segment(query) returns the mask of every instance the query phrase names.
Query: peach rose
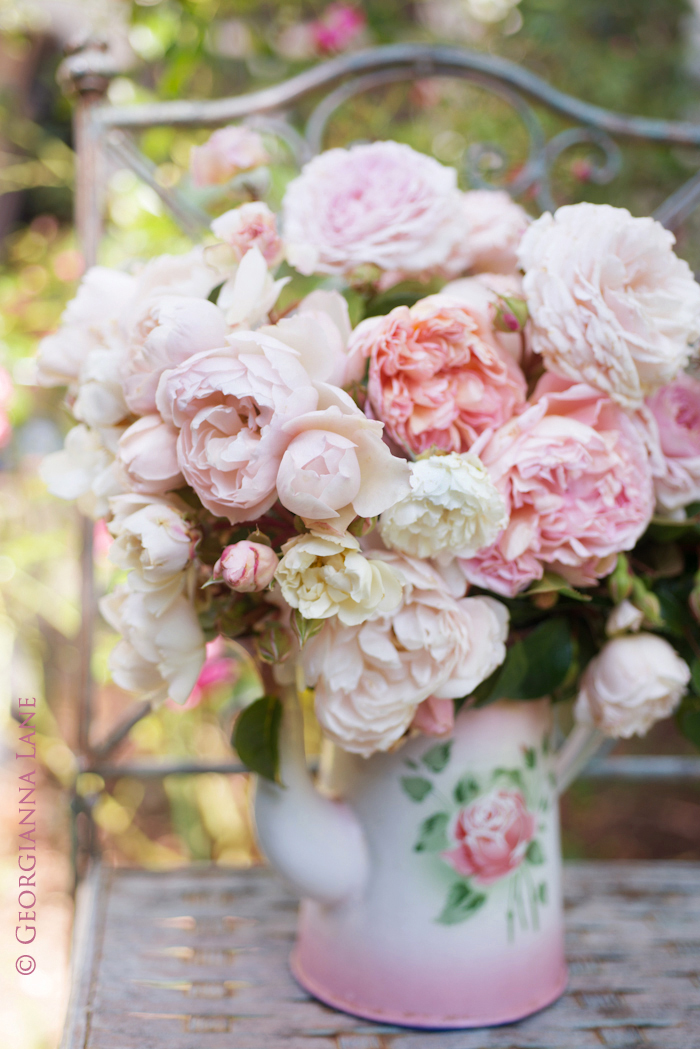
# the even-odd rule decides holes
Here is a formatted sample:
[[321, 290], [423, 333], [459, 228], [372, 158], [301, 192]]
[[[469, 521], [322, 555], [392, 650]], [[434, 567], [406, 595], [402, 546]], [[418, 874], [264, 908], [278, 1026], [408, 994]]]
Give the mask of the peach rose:
[[663, 473], [655, 481], [657, 505], [665, 513], [678, 512], [690, 503], [700, 500], [700, 380], [681, 372], [671, 384], [662, 388], [649, 400], [648, 405], [656, 421], [664, 463]]
[[406, 145], [385, 141], [326, 151], [309, 162], [287, 188], [283, 203], [283, 224], [288, 260], [302, 273], [350, 274], [358, 268], [373, 264], [381, 269], [419, 273], [444, 263], [461, 236], [461, 226], [455, 219], [459, 212], [460, 198], [456, 185], [456, 172]]
[[459, 561], [468, 582], [512, 597], [542, 575], [546, 564], [576, 585], [590, 585], [613, 568], [615, 554], [632, 548], [649, 523], [653, 510], [653, 484], [646, 446], [633, 420], [612, 401], [590, 387], [545, 375], [537, 386], [531, 408], [494, 433], [478, 453], [504, 497], [510, 514], [509, 524], [494, 545], [472, 558]]
[[449, 451], [466, 452], [484, 430], [502, 425], [524, 405], [526, 394], [526, 383], [520, 368], [495, 342], [492, 328], [484, 324], [483, 316], [455, 299], [437, 295], [421, 300], [412, 307], [397, 307], [386, 316], [364, 320], [353, 332], [350, 350], [370, 358], [368, 391], [373, 411], [385, 424], [388, 434], [400, 445], [420, 454], [433, 446]]
[[157, 403], [164, 420], [178, 429], [177, 456], [184, 477], [210, 512], [229, 519], [232, 523], [253, 520], [272, 506], [277, 497], [276, 481], [280, 463], [290, 439], [283, 424], [316, 408], [319, 396], [297, 356], [280, 342], [259, 332], [239, 332], [228, 337], [228, 347], [202, 352], [162, 375], [157, 392]]
[[453, 830], [456, 846], [442, 853], [442, 857], [463, 877], [473, 877], [478, 885], [488, 886], [516, 869], [523, 860], [529, 844], [535, 835], [536, 825], [535, 816], [527, 810], [525, 799], [519, 791], [495, 790], [476, 799], [458, 814]]

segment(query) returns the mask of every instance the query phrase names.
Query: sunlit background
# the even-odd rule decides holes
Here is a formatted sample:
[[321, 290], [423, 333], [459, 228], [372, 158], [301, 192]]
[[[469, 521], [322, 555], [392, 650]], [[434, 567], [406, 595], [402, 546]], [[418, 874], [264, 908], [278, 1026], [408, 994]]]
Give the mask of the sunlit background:
[[[71, 105], [55, 83], [62, 53], [90, 29], [107, 40], [120, 72], [109, 85], [109, 101], [123, 106], [155, 99], [211, 98], [242, 93], [280, 81], [334, 54], [389, 42], [422, 41], [457, 43], [513, 59], [568, 93], [618, 111], [678, 119], [700, 120], [700, 0], [445, 0], [275, 3], [253, 0], [0, 0], [0, 366], [0, 712], [5, 740], [0, 777], [0, 914], [6, 934], [0, 939], [0, 1030], [4, 1049], [56, 1049], [68, 990], [67, 962], [72, 914], [72, 866], [67, 791], [75, 781], [79, 604], [79, 527], [74, 508], [49, 496], [37, 472], [42, 455], [59, 447], [70, 423], [57, 392], [32, 386], [36, 341], [54, 328], [85, 267], [71, 223], [74, 162], [71, 140]], [[159, 868], [200, 861], [240, 867], [258, 862], [248, 815], [248, 778], [209, 774], [147, 781], [81, 775], [77, 793], [91, 800], [107, 862]], [[439, 79], [378, 89], [341, 108], [327, 135], [328, 146], [363, 138], [397, 137], [464, 171], [474, 142], [495, 142], [524, 157], [527, 141], [509, 106], [467, 84]], [[580, 784], [569, 793], [563, 805], [565, 851], [569, 857], [700, 859], [700, 788]], [[221, 645], [210, 652], [208, 675], [183, 711], [169, 704], [137, 723], [116, 755], [120, 760], [167, 756], [230, 761], [229, 729], [234, 710], [256, 688], [252, 670]], [[17, 880], [16, 733], [10, 701], [36, 695], [40, 773], [37, 973], [21, 978], [14, 970]], [[699, 150], [631, 145], [623, 148], [624, 173], [608, 186], [595, 183], [596, 160], [585, 148], [569, 150], [554, 167], [554, 199], [608, 201], [647, 215], [700, 165]], [[111, 265], [189, 246], [153, 190], [114, 164], [104, 173], [108, 225], [100, 261]], [[245, 186], [195, 192], [188, 175], [189, 150], [208, 133], [159, 128], [140, 137], [162, 186], [180, 186], [212, 215], [245, 199]], [[98, 686], [94, 735], [102, 736], [133, 700], [108, 681], [107, 658], [115, 636], [98, 621], [92, 669]], [[622, 751], [686, 752], [671, 723], [664, 723], [642, 744], [625, 744]], [[110, 536], [99, 523], [94, 530], [97, 589], [111, 587], [117, 571], [107, 559]], [[293, 168], [282, 147], [272, 141], [270, 202], [278, 202]], [[689, 223], [678, 252], [700, 268], [700, 228]], [[498, 182], [499, 152], [482, 152], [479, 163]], [[565, 125], [543, 114], [548, 133]]]

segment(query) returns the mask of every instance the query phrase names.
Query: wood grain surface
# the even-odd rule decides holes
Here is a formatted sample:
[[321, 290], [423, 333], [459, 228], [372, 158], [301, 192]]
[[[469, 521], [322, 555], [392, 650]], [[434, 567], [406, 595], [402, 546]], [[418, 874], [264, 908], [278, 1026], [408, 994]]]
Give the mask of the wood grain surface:
[[591, 1047], [653, 1047], [657, 1049], [700, 1049], [700, 863], [585, 863], [566, 865], [565, 885], [570, 986], [560, 1002], [523, 1022], [496, 1028], [457, 1032], [420, 1032], [368, 1023], [334, 1011], [311, 999], [292, 979], [286, 964], [295, 933], [296, 901], [269, 869], [237, 871], [208, 867], [191, 867], [167, 873], [95, 868], [83, 886], [76, 925], [73, 994], [61, 1049], [587, 1049]]

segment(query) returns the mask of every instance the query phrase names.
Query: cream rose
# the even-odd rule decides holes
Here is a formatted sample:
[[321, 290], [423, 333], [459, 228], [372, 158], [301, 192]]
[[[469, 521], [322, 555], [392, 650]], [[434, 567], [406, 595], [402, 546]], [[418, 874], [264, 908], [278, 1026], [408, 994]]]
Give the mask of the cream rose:
[[644, 735], [656, 721], [671, 714], [682, 698], [690, 679], [690, 670], [667, 641], [655, 635], [640, 633], [633, 636], [618, 637], [608, 642], [588, 666], [583, 676], [575, 709], [576, 719], [581, 723], [595, 725], [607, 735], [618, 738], [628, 738], [634, 735]]
[[390, 614], [377, 615], [363, 624], [345, 626], [338, 618], [329, 620], [317, 636], [308, 641], [301, 654], [307, 679], [315, 688], [316, 712], [325, 735], [346, 750], [365, 756], [394, 747], [410, 726], [419, 705], [429, 697], [452, 700], [470, 694], [505, 658], [505, 642], [508, 631], [508, 613], [504, 605], [489, 597], [454, 599], [440, 576], [429, 564], [390, 552], [374, 553], [404, 578], [404, 589], [399, 607]]
[[124, 689], [149, 695], [155, 702], [169, 698], [178, 703], [184, 703], [195, 686], [206, 657], [205, 640], [194, 609], [184, 596], [179, 596], [159, 617], [150, 611], [142, 593], [130, 591], [125, 585], [100, 600], [100, 610], [105, 619], [122, 637], [110, 654], [109, 666], [115, 683]]
[[678, 258], [671, 249], [676, 238], [652, 218], [633, 218], [627, 210], [605, 205], [582, 203], [560, 208], [553, 216], [547, 213], [530, 226], [520, 245], [519, 258], [525, 272], [524, 284], [532, 325], [532, 348], [543, 355], [548, 369], [558, 375], [596, 387], [628, 409], [640, 408], [644, 398], [671, 381], [689, 360], [692, 345], [700, 334], [700, 290], [687, 263]]
[[283, 597], [292, 608], [298, 608], [306, 619], [326, 619], [336, 615], [342, 624], [351, 625], [361, 623], [377, 613], [390, 613], [398, 604], [401, 598], [401, 579], [394, 569], [380, 560], [373, 560], [365, 557], [356, 538], [350, 535], [337, 536], [308, 533], [294, 537], [282, 546], [283, 555], [275, 574]]
[[494, 542], [508, 521], [505, 501], [491, 480], [484, 466], [476, 455], [453, 453], [445, 456], [434, 455], [411, 464], [410, 494], [382, 513], [379, 526], [382, 539], [388, 547], [416, 557], [429, 558], [440, 555], [469, 557]]
[[51, 494], [67, 500], [75, 500], [81, 512], [93, 518], [105, 517], [109, 509], [108, 498], [124, 491], [124, 486], [116, 469], [114, 451], [120, 430], [107, 428], [98, 431], [81, 424], [70, 430], [66, 436], [63, 449], [45, 456], [39, 471]]

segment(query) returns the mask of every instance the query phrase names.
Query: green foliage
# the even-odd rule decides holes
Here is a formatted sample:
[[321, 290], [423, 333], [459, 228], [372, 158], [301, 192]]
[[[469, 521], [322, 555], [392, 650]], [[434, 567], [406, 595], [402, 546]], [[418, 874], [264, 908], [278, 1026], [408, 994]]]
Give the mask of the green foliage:
[[252, 771], [271, 781], [280, 783], [279, 772], [279, 733], [282, 715], [282, 703], [274, 696], [263, 696], [244, 709], [238, 716], [235, 723], [232, 743], [243, 763]]
[[435, 773], [441, 772], [446, 766], [449, 760], [452, 746], [452, 741], [449, 741], [435, 745], [422, 756], [421, 760], [425, 766]]
[[448, 848], [447, 828], [449, 821], [449, 815], [445, 812], [439, 812], [424, 820], [420, 828], [418, 840], [413, 848], [415, 852], [435, 852], [444, 850]]
[[515, 642], [508, 650], [504, 663], [476, 692], [478, 704], [483, 705], [501, 698], [532, 700], [551, 695], [564, 681], [569, 672], [574, 654], [574, 648], [569, 621], [562, 617], [553, 617], [542, 622], [523, 638]]
[[454, 796], [455, 800], [458, 804], [467, 805], [479, 792], [479, 785], [471, 776], [467, 775], [458, 781], [454, 789]]
[[483, 905], [486, 901], [486, 895], [475, 891], [467, 882], [457, 882], [450, 888], [446, 903], [437, 920], [440, 924], [451, 925], [461, 923], [474, 915]]
[[532, 840], [529, 844], [525, 855], [526, 861], [532, 865], [542, 865], [544, 862], [544, 855], [541, 846], [537, 840]]
[[430, 781], [422, 777], [416, 776], [402, 777], [401, 784], [403, 790], [412, 801], [421, 802], [432, 790], [432, 785]]

